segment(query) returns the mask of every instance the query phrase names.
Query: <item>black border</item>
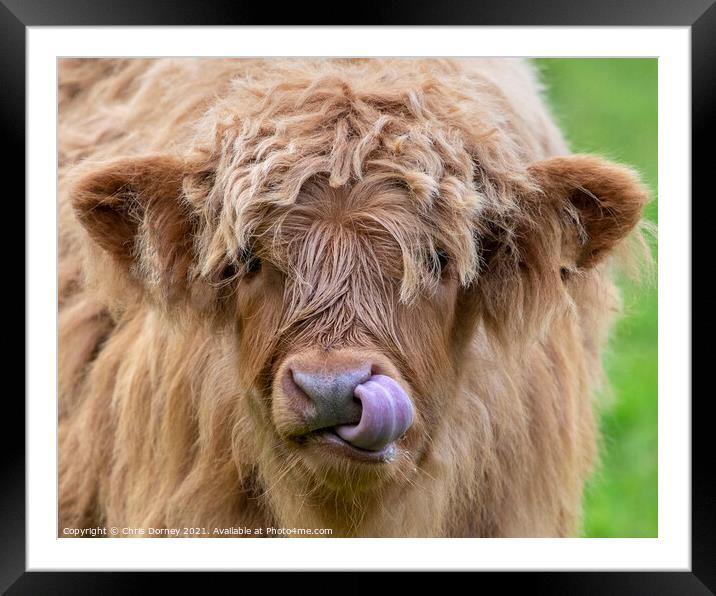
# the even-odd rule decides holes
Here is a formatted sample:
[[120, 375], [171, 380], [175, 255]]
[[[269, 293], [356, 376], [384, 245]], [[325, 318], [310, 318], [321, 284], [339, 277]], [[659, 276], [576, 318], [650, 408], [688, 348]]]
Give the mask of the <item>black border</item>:
[[[711, 195], [713, 170], [711, 112], [716, 103], [716, 7], [713, 0], [553, 0], [546, 4], [529, 0], [497, 0], [483, 4], [461, 0], [442, 2], [438, 0], [367, 0], [342, 11], [335, 2], [321, 6], [299, 3], [276, 6], [243, 0], [114, 0], [0, 0], [0, 120], [7, 173], [25, 171], [25, 33], [28, 26], [174, 25], [348, 25], [337, 16], [345, 12], [353, 25], [606, 26], [691, 26], [692, 41], [692, 195], [700, 188]], [[562, 572], [484, 573], [467, 581], [479, 590], [496, 583], [502, 590], [527, 589], [531, 592], [557, 594], [715, 594], [716, 583], [716, 489], [714, 485], [712, 423], [707, 411], [710, 391], [692, 401], [692, 572]], [[175, 574], [102, 572], [25, 572], [25, 470], [24, 405], [13, 391], [4, 398], [6, 428], [2, 431], [2, 489], [0, 493], [0, 589], [16, 594], [130, 593], [169, 589], [178, 578], [184, 590], [215, 588], [216, 573]], [[305, 574], [286, 573], [267, 581], [253, 573], [245, 575], [235, 587], [241, 589], [251, 577], [271, 591], [286, 587], [293, 590], [310, 584]], [[354, 592], [376, 589], [373, 573], [356, 573], [347, 589]], [[24, 196], [24, 179], [16, 174], [17, 196]], [[716, 329], [707, 322], [700, 331], [712, 338]], [[345, 585], [344, 576], [334, 578]], [[12, 275], [12, 263], [5, 270]]]

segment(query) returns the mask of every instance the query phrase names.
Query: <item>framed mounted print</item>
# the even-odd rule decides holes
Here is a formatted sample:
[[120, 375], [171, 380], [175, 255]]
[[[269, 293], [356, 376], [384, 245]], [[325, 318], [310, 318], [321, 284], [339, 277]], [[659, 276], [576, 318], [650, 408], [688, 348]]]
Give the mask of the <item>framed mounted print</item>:
[[[388, 7], [356, 16], [360, 27], [297, 21], [271, 25], [257, 7], [215, 10], [189, 2], [173, 12], [154, 6], [7, 4], [2, 16], [8, 60], [2, 92], [11, 171], [22, 169], [22, 135], [26, 140], [26, 438], [9, 437], [7, 533], [3, 580], [11, 593], [96, 591], [137, 585], [134, 576], [103, 571], [500, 571], [491, 579], [576, 593], [708, 593], [714, 589], [713, 492], [700, 394], [691, 393], [691, 198], [705, 154], [690, 149], [711, 106], [715, 9], [705, 2], [680, 7], [556, 5], [537, 14], [522, 7]], [[186, 587], [207, 578], [182, 575]]]

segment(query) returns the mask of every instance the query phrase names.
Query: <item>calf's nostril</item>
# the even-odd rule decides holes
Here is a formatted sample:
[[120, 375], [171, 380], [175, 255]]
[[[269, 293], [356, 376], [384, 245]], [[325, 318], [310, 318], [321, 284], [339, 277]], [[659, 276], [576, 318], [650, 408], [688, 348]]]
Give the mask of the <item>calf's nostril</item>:
[[371, 367], [367, 365], [356, 369], [335, 371], [310, 371], [292, 367], [290, 374], [293, 382], [313, 404], [313, 419], [310, 426], [317, 428], [360, 421], [362, 407], [360, 401], [354, 398], [354, 389], [369, 378], [371, 374]]

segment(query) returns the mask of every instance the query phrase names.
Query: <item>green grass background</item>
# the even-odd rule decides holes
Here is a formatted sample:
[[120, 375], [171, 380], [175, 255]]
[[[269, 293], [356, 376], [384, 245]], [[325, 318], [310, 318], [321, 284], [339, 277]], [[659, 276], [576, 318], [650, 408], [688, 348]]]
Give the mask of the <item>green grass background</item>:
[[[624, 315], [615, 326], [605, 362], [613, 393], [604, 406], [601, 417], [602, 444], [601, 465], [586, 489], [583, 534], [589, 537], [654, 537], [658, 535], [657, 503], [657, 291], [654, 272], [647, 281], [637, 284], [626, 279], [619, 279], [624, 301]], [[646, 218], [657, 223], [657, 59], [580, 59], [536, 59], [552, 110], [574, 151], [596, 153], [637, 168], [652, 191], [652, 200], [646, 211]], [[655, 238], [650, 242], [655, 258], [657, 246]]]

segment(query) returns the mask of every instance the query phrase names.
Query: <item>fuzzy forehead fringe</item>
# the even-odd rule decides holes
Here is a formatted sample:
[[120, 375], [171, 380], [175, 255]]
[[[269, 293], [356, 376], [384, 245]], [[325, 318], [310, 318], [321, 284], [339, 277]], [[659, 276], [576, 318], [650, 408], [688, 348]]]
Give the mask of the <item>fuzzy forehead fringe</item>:
[[406, 61], [323, 61], [286, 61], [276, 66], [272, 77], [258, 82], [245, 78], [233, 80], [230, 93], [218, 100], [199, 127], [196, 145], [215, 172], [209, 195], [201, 200], [205, 233], [199, 242], [203, 274], [208, 275], [230, 256], [246, 248], [258, 232], [271, 234], [271, 229], [261, 229], [265, 222], [294, 205], [307, 182], [321, 176], [334, 188], [371, 184], [377, 189], [398, 185], [404, 188], [412, 211], [423, 225], [413, 230], [390, 227], [404, 252], [403, 298], [415, 292], [430, 276], [421, 274], [428, 253], [437, 245], [450, 253], [462, 283], [468, 283], [478, 274], [479, 260], [474, 241], [475, 226], [481, 216], [485, 220], [510, 210], [515, 196], [531, 188], [520, 148], [511, 136], [504, 111], [497, 108], [488, 80], [472, 79], [452, 61], [415, 61], [406, 68]]

